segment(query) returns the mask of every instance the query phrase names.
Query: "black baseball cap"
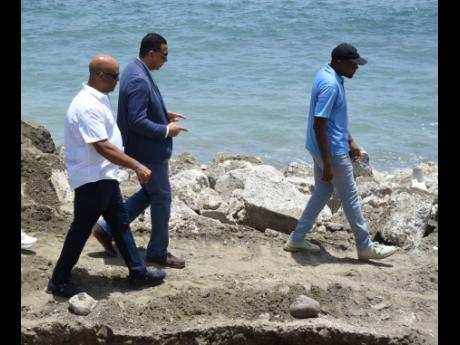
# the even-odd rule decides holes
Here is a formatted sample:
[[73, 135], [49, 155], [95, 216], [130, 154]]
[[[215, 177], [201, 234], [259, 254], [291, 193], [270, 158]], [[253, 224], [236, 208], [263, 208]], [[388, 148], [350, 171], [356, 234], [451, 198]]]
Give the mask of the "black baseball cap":
[[332, 50], [331, 55], [332, 59], [345, 60], [350, 60], [359, 65], [365, 65], [367, 62], [367, 60], [363, 58], [358, 54], [357, 49], [353, 46], [347, 43], [344, 43], [340, 44]]

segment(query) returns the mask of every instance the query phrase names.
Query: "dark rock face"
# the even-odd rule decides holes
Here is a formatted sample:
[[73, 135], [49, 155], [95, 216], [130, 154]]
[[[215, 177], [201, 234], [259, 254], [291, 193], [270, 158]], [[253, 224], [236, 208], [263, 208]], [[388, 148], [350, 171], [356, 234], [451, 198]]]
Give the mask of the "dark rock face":
[[23, 136], [31, 140], [33, 146], [45, 153], [54, 153], [56, 148], [50, 133], [46, 128], [31, 121], [22, 119], [21, 122], [21, 146], [23, 143]]
[[53, 170], [65, 170], [63, 161], [55, 151], [55, 145], [48, 130], [42, 126], [37, 125], [29, 121], [21, 120], [21, 224], [25, 229], [30, 228], [35, 229], [48, 227], [47, 223], [60, 218], [58, 209], [60, 205], [59, 199], [53, 186], [51, 180]]

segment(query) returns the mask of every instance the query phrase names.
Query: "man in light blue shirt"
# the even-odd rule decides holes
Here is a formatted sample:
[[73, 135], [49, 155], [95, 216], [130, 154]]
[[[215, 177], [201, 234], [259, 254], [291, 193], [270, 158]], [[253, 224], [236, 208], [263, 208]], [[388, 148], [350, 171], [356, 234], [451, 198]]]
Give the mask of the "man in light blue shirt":
[[382, 245], [372, 241], [366, 224], [362, 215], [357, 188], [354, 180], [352, 162], [358, 160], [361, 156], [361, 150], [354, 141], [348, 129], [348, 118], [346, 98], [343, 77], [352, 78], [359, 65], [363, 65], [368, 62], [360, 56], [355, 47], [346, 43], [342, 43], [332, 50], [330, 63], [322, 68], [317, 74], [313, 82], [307, 128], [306, 148], [313, 157], [314, 167], [315, 189], [305, 208], [296, 228], [290, 235], [284, 249], [288, 251], [307, 251], [316, 252], [320, 251], [320, 247], [305, 239], [315, 223], [318, 216], [331, 196], [335, 187], [340, 197], [342, 206], [355, 238], [359, 259], [383, 259], [395, 253], [396, 247]]

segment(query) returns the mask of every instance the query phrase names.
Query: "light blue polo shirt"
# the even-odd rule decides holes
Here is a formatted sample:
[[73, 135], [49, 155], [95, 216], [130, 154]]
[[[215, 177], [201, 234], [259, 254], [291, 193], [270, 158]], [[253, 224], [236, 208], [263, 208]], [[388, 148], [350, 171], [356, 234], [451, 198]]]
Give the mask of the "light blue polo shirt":
[[309, 114], [307, 125], [306, 148], [312, 155], [319, 155], [320, 152], [313, 127], [314, 117], [322, 117], [327, 119], [327, 131], [329, 154], [333, 156], [348, 154], [349, 150], [348, 137], [349, 139], [347, 106], [344, 85], [344, 81], [343, 77], [339, 76], [331, 66], [327, 65], [318, 71], [313, 82], [311, 96]]

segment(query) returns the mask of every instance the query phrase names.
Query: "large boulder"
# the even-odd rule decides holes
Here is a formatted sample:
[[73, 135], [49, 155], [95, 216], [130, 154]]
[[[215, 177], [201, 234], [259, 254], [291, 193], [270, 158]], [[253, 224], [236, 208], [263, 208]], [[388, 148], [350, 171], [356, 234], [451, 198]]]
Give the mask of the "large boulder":
[[395, 190], [391, 196], [387, 213], [386, 219], [382, 219], [379, 232], [381, 237], [387, 242], [394, 244], [401, 247], [410, 249], [418, 247], [427, 229], [435, 199], [432, 194], [419, 189], [411, 188], [410, 189], [402, 187]]
[[178, 155], [174, 158], [169, 161], [169, 175], [172, 176], [182, 171], [187, 170], [195, 169], [196, 170], [200, 170], [200, 166], [197, 162], [195, 158], [189, 153], [185, 152]]
[[[241, 169], [231, 170], [217, 180], [215, 187], [216, 191], [222, 194], [224, 199], [229, 199], [230, 217], [239, 223], [261, 230], [269, 228], [288, 233], [294, 229], [301, 214], [309, 198], [309, 196], [303, 194], [292, 184], [286, 180], [282, 173], [273, 167], [268, 165], [257, 165]], [[320, 215], [321, 219], [328, 218], [331, 214], [329, 209], [326, 206]]]
[[[418, 248], [423, 237], [437, 228], [437, 196], [432, 193], [414, 188], [398, 186], [391, 186], [386, 183], [379, 184], [374, 182], [367, 181], [367, 183], [359, 184], [361, 191], [360, 190], [362, 212], [369, 229], [372, 238], [407, 249]], [[332, 222], [336, 224], [340, 224], [349, 231], [350, 227], [342, 209], [332, 216]]]
[[209, 179], [211, 188], [214, 188], [216, 183], [217, 179], [226, 173], [232, 170], [245, 168], [250, 167], [254, 165], [258, 165], [263, 164], [262, 160], [257, 157], [250, 156], [234, 153], [217, 153], [213, 159], [212, 163], [207, 170], [206, 174], [207, 174]]
[[301, 192], [308, 195], [312, 193], [314, 189], [314, 181], [313, 166], [298, 162], [291, 162], [285, 167], [280, 170], [286, 178], [286, 180], [292, 184]]

